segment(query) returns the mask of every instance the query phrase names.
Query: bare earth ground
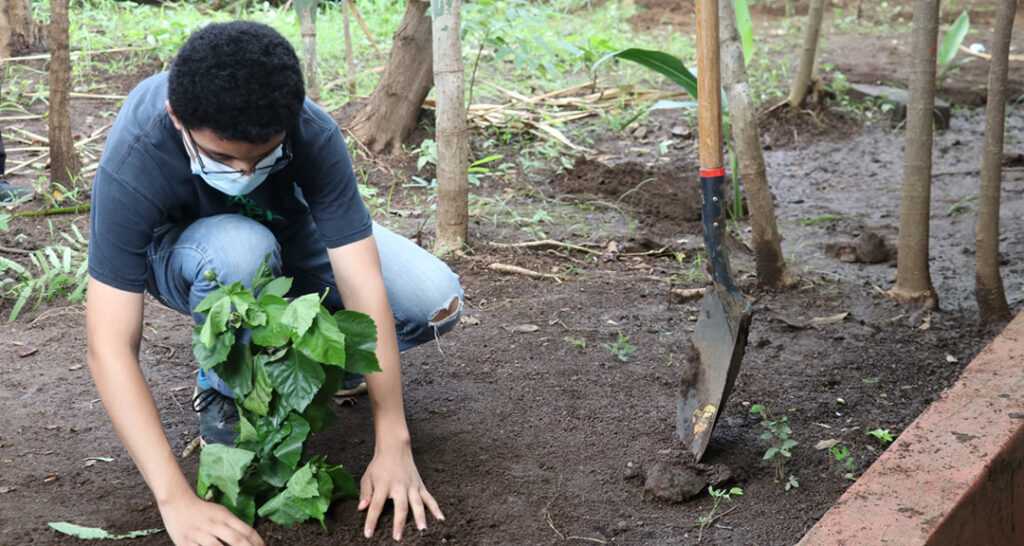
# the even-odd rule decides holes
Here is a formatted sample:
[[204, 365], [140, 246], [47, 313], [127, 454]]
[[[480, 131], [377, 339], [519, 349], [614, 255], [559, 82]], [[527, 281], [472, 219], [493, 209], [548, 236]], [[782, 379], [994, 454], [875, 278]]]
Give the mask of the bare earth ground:
[[[694, 137], [672, 136], [681, 144], [663, 157], [657, 147], [680, 122], [665, 114], [644, 121], [645, 133], [594, 134], [594, 146], [609, 152], [606, 161], [577, 160], [573, 170], [552, 169], [549, 176], [488, 181], [472, 191], [495, 200], [507, 197], [524, 218], [541, 208], [557, 221], [539, 224], [549, 238], [607, 249], [613, 240], [620, 251], [612, 257], [556, 249], [513, 250], [489, 245], [536, 238], [493, 208], [476, 216], [471, 229], [473, 253], [450, 263], [465, 285], [467, 302], [462, 326], [435, 345], [420, 347], [404, 354], [406, 402], [419, 469], [448, 517], [420, 534], [407, 530], [407, 544], [696, 543], [698, 518], [712, 507], [707, 493], [677, 505], [644, 494], [644, 478], [656, 463], [683, 459], [675, 433], [676, 394], [699, 302], [673, 297], [666, 279], [684, 279], [701, 242]], [[974, 206], [950, 212], [950, 207], [976, 192], [980, 149], [984, 115], [981, 109], [956, 109], [951, 129], [936, 134], [930, 271], [943, 308], [935, 313], [910, 312], [879, 294], [893, 284], [895, 261], [872, 264], [841, 262], [833, 250], [870, 229], [895, 246], [904, 136], [883, 123], [859, 127], [827, 117], [783, 127], [766, 156], [786, 252], [800, 288], [780, 295], [762, 291], [750, 275], [752, 256], [738, 244], [731, 250], [741, 287], [758, 305], [742, 370], [704, 459], [727, 486], [740, 486], [745, 492], [718, 508], [722, 517], [703, 533], [706, 544], [793, 544], [850, 484], [817, 441], [842, 439], [861, 473], [884, 448], [863, 431], [882, 427], [896, 435], [951, 383], [966, 364], [1000, 329], [977, 327], [973, 290]], [[78, 544], [46, 527], [60, 520], [121, 532], [162, 526], [151, 495], [113, 432], [85, 367], [84, 306], [42, 308], [0, 329], [0, 544]], [[141, 359], [174, 449], [180, 452], [198, 432], [189, 404], [196, 366], [189, 350], [189, 321], [148, 299]], [[910, 41], [904, 34], [871, 41], [829, 34], [824, 56], [855, 81], [905, 81], [905, 67], [892, 59], [892, 40]], [[1021, 309], [1024, 283], [1024, 173], [1011, 167], [1004, 171], [1002, 273], [1012, 310]], [[369, 404], [363, 398], [337, 409], [343, 423], [316, 436], [313, 449], [359, 476], [373, 451]], [[257, 528], [270, 544], [334, 544], [360, 541], [362, 518], [348, 500], [328, 513], [329, 537], [314, 522], [287, 529], [262, 522]], [[776, 414], [787, 416], [798, 444], [787, 466], [800, 485], [789, 492], [773, 481], [758, 420], [746, 411], [752, 403], [770, 403]], [[391, 208], [413, 214], [380, 219], [413, 237], [431, 213], [412, 191], [399, 190]], [[961, 104], [983, 104], [984, 69], [975, 61], [950, 83], [947, 97]], [[31, 249], [46, 244], [48, 221], [18, 219], [0, 245]], [[1024, 114], [1018, 104], [1008, 115], [1007, 152], [1024, 153]], [[487, 267], [496, 262], [561, 274], [565, 282], [496, 273]], [[624, 363], [602, 346], [617, 341], [620, 331], [636, 349]], [[80, 134], [93, 131], [82, 121], [98, 109], [95, 101], [75, 103]], [[393, 180], [378, 169], [370, 181], [386, 192]], [[56, 226], [87, 225], [87, 218], [55, 217]], [[371, 544], [388, 543], [389, 514]], [[653, 252], [665, 246], [688, 256], [682, 268], [670, 254]], [[198, 456], [181, 461], [194, 481]], [[163, 545], [165, 534], [132, 542]], [[1024, 92], [1017, 69], [1011, 96]], [[754, 13], [759, 21], [774, 21], [771, 11]], [[415, 175], [406, 160], [390, 166]], [[655, 14], [662, 2], [638, 2]], [[837, 322], [811, 320], [849, 313]], [[700, 280], [686, 280], [677, 287], [699, 287]], [[973, 41], [988, 40], [985, 26]]]

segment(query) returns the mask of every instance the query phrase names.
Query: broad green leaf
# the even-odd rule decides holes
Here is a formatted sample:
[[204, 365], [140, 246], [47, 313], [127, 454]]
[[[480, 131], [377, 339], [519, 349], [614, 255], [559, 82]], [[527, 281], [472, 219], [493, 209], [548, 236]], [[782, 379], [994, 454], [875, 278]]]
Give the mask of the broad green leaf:
[[226, 331], [231, 312], [231, 301], [229, 297], [225, 297], [215, 301], [202, 325], [200, 333], [200, 341], [208, 347], [213, 347], [216, 335]]
[[236, 343], [231, 346], [225, 361], [215, 367], [216, 374], [228, 384], [235, 396], [241, 399], [245, 397], [253, 390], [253, 358], [248, 344]]
[[273, 392], [273, 388], [261, 359], [255, 359], [253, 362], [253, 388], [243, 400], [241, 405], [250, 411], [258, 415], [265, 416], [269, 413], [271, 400]]
[[265, 347], [281, 347], [289, 341], [291, 333], [291, 328], [283, 322], [282, 318], [289, 306], [288, 302], [279, 296], [265, 293], [259, 298], [259, 303], [266, 314], [266, 321], [264, 325], [252, 328], [252, 342]]
[[969, 29], [970, 25], [968, 12], [965, 10], [951, 26], [943, 38], [938, 51], [938, 63], [941, 68], [945, 68], [953, 60]]
[[290, 425], [287, 421], [275, 422], [271, 419], [254, 415], [250, 416], [257, 431], [260, 442], [260, 448], [257, 452], [259, 456], [266, 456], [272, 453], [278, 444], [291, 433]]
[[310, 424], [298, 414], [292, 413], [288, 417], [288, 423], [290, 424], [291, 432], [277, 447], [273, 453], [280, 461], [291, 468], [295, 468], [301, 458], [304, 443], [308, 436], [310, 431]]
[[698, 103], [695, 101], [682, 101], [660, 100], [647, 109], [648, 111], [666, 109], [681, 109], [694, 110], [698, 107]]
[[367, 314], [346, 310], [342, 310], [332, 314], [339, 329], [345, 336], [346, 342], [345, 346], [346, 358], [345, 369], [350, 372], [363, 374], [381, 371], [375, 354], [377, 342], [377, 332], [375, 323]]
[[236, 440], [239, 447], [243, 447], [252, 442], [259, 442], [259, 436], [257, 431], [253, 424], [242, 414], [240, 412], [239, 419], [239, 435]]
[[333, 483], [332, 500], [343, 498], [357, 498], [359, 494], [359, 489], [353, 477], [339, 465], [325, 468], [325, 472], [328, 473]]
[[85, 527], [67, 522], [50, 522], [49, 526], [59, 532], [68, 535], [83, 539], [120, 540], [144, 537], [165, 531], [161, 528], [158, 528], [134, 531], [128, 533], [117, 535], [112, 534], [100, 528]]
[[194, 354], [203, 370], [207, 371], [224, 361], [227, 357], [234, 343], [234, 333], [229, 331], [221, 334], [215, 337], [214, 345], [210, 347], [200, 341], [199, 327], [194, 331], [192, 345]]
[[324, 522], [324, 514], [329, 507], [332, 498], [333, 484], [332, 480], [326, 472], [321, 471], [315, 475], [316, 485], [316, 495], [308, 497], [300, 497], [296, 498], [293, 494], [293, 502], [310, 516], [320, 522], [324, 532], [328, 531]]
[[322, 310], [313, 321], [313, 325], [307, 330], [305, 335], [294, 341], [294, 347], [316, 362], [344, 367], [346, 363], [346, 338], [339, 330], [337, 324], [326, 310]]
[[262, 303], [263, 298], [267, 296], [276, 296], [282, 298], [286, 295], [291, 288], [293, 280], [289, 277], [278, 277], [265, 286], [259, 293], [259, 301]]
[[277, 489], [284, 487], [287, 481], [295, 471], [295, 467], [290, 467], [276, 457], [269, 455], [261, 460], [257, 467], [257, 473], [264, 481]]
[[294, 300], [290, 303], [281, 318], [282, 323], [290, 329], [292, 334], [292, 339], [297, 339], [304, 335], [311, 326], [319, 311], [320, 305], [320, 300], [318, 294], [307, 294]]
[[257, 293], [269, 283], [273, 281], [274, 277], [272, 270], [269, 267], [267, 263], [271, 254], [269, 252], [264, 258], [254, 275], [254, 277], [250, 285], [251, 291], [253, 293]]
[[311, 498], [319, 495], [318, 485], [313, 473], [312, 462], [310, 462], [298, 469], [287, 482], [287, 489], [294, 498]]
[[618, 58], [630, 61], [646, 67], [668, 78], [679, 85], [694, 98], [697, 99], [697, 79], [683, 64], [678, 58], [665, 52], [635, 48], [630, 48], [608, 54], [596, 62], [593, 68], [594, 70], [609, 58]]
[[753, 23], [750, 14], [747, 0], [734, 0], [734, 6], [737, 23], [737, 27], [740, 35], [744, 60], [744, 65], [748, 66], [752, 57], [753, 49]]
[[234, 505], [238, 504], [239, 484], [248, 466], [256, 454], [250, 451], [219, 444], [209, 444], [201, 451], [197, 487], [197, 494], [203, 499], [211, 486], [215, 487]]
[[272, 498], [260, 507], [257, 513], [261, 517], [267, 518], [277, 524], [289, 527], [296, 523], [300, 523], [309, 519], [309, 514], [302, 508], [296, 505], [292, 496], [285, 490]]
[[302, 353], [293, 349], [289, 349], [285, 357], [264, 366], [268, 378], [273, 385], [279, 396], [279, 401], [289, 408], [301, 413], [313, 399], [325, 378], [324, 371], [319, 364]]

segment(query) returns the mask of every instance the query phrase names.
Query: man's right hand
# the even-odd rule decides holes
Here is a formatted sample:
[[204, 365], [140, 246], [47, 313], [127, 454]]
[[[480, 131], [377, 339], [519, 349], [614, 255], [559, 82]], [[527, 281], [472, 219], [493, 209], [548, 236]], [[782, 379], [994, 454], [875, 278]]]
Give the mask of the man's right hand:
[[178, 546], [264, 546], [264, 542], [254, 529], [238, 518], [226, 508], [218, 504], [202, 500], [190, 492], [179, 499], [168, 500], [158, 506], [168, 534], [174, 544]]

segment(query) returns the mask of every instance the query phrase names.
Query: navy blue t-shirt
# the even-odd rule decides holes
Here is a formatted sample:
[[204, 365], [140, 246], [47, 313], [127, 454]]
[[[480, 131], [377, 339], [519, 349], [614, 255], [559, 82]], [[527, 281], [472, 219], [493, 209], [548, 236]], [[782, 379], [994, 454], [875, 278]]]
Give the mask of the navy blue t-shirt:
[[295, 127], [287, 131], [293, 156], [287, 166], [271, 175], [250, 194], [234, 197], [219, 192], [193, 173], [181, 135], [166, 112], [167, 72], [151, 76], [138, 85], [125, 100], [108, 138], [93, 184], [89, 249], [89, 274], [98, 280], [121, 290], [143, 293], [148, 273], [147, 251], [156, 230], [170, 224], [188, 224], [197, 219], [227, 213], [241, 214], [257, 220], [276, 233], [311, 213], [325, 247], [332, 248], [367, 238], [372, 232], [371, 218], [360, 196], [348, 152], [336, 122], [307, 98]]

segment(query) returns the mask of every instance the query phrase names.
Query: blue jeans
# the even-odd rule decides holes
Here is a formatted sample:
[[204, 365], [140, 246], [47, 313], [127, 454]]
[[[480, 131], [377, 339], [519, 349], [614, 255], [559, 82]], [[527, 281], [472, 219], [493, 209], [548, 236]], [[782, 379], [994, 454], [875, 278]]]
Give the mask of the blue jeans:
[[[275, 274], [294, 278], [290, 296], [329, 291], [323, 305], [334, 311], [343, 308], [326, 251], [310, 215], [276, 235], [259, 222], [240, 215], [225, 214], [200, 219], [186, 225], [171, 225], [159, 230], [148, 252], [150, 268], [147, 290], [169, 307], [185, 314], [191, 314], [197, 324], [204, 318], [203, 314], [191, 312], [201, 300], [218, 288], [217, 284], [204, 278], [204, 272], [211, 269], [216, 272], [218, 281], [225, 285], [238, 281], [248, 286], [265, 256], [270, 255], [268, 265]], [[434, 339], [454, 328], [461, 314], [463, 292], [457, 276], [439, 259], [409, 240], [374, 223], [373, 232], [381, 261], [383, 277], [395, 322], [399, 348], [403, 351]], [[206, 373], [209, 384], [222, 393], [231, 395], [230, 390], [215, 374]], [[438, 321], [431, 319], [449, 308], [457, 298], [457, 311]]]

